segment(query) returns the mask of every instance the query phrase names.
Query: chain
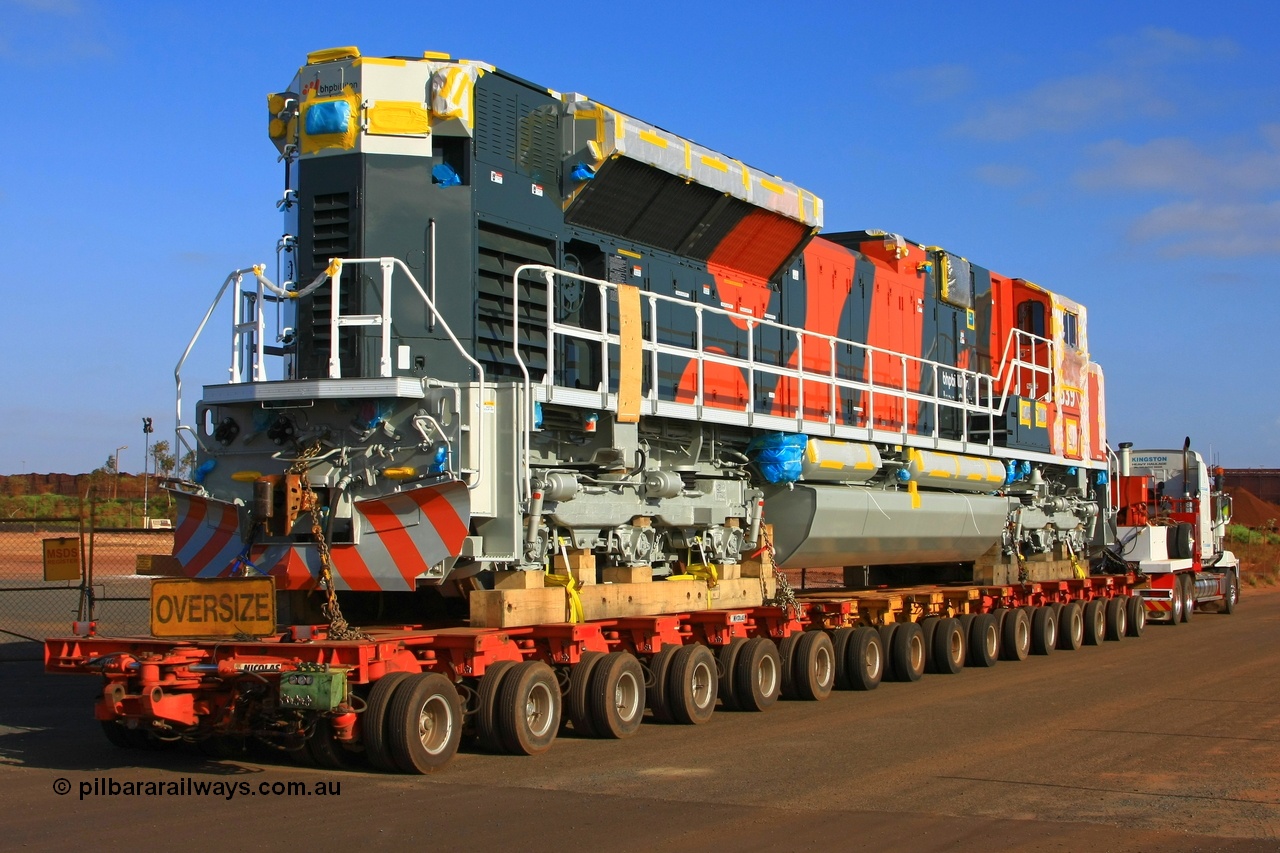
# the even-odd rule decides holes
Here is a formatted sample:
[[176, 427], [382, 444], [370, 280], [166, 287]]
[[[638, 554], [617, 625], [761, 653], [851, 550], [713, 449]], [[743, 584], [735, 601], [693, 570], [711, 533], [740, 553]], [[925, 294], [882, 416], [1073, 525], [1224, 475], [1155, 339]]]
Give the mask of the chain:
[[773, 568], [776, 588], [774, 597], [770, 598], [767, 593], [766, 579], [762, 571], [760, 580], [763, 603], [785, 607], [790, 614], [798, 614], [800, 610], [800, 604], [785, 574], [777, 569], [776, 562], [776, 551], [770, 534], [767, 528], [762, 528], [761, 533], [764, 540], [764, 548], [768, 555], [770, 564]]
[[362, 631], [349, 625], [341, 612], [334, 585], [332, 574], [330, 550], [321, 521], [321, 508], [310, 485], [307, 473], [308, 462], [318, 454], [322, 445], [318, 440], [303, 450], [288, 471], [299, 476], [299, 484], [304, 505], [309, 505], [312, 525], [311, 530], [321, 562], [321, 573], [320, 584], [326, 595], [326, 601], [320, 609], [329, 623], [328, 634], [329, 639], [338, 640], [363, 639], [368, 637]]

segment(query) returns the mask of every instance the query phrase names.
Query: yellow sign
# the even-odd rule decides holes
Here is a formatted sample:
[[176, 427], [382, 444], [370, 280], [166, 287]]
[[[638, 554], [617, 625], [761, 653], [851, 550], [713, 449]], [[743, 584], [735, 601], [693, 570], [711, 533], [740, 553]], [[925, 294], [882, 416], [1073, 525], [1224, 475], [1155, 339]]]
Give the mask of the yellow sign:
[[273, 578], [192, 579], [157, 579], [152, 582], [150, 606], [151, 635], [160, 638], [175, 638], [232, 637], [243, 635], [258, 637], [273, 634], [276, 630], [276, 610]]
[[81, 564], [78, 536], [43, 539], [43, 557], [44, 579], [48, 581], [58, 581], [79, 580], [81, 576]]

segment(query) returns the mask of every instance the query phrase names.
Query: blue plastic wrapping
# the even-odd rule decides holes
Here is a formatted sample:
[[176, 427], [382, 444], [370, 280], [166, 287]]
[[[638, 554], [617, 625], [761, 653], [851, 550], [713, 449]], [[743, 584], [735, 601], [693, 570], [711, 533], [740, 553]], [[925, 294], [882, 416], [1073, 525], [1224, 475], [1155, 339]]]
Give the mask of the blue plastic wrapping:
[[344, 100], [313, 103], [306, 109], [305, 124], [305, 130], [308, 135], [333, 134], [339, 134], [348, 132], [350, 117], [350, 104]]
[[199, 465], [195, 470], [193, 474], [193, 481], [202, 485], [208, 474], [217, 466], [217, 460], [213, 458], [208, 458]]
[[747, 446], [747, 454], [759, 470], [762, 477], [769, 483], [793, 483], [800, 479], [802, 468], [802, 464], [807, 444], [807, 436], [800, 434], [772, 433], [756, 437]]
[[434, 166], [431, 171], [432, 176], [437, 185], [441, 187], [447, 187], [456, 186], [461, 184], [461, 179], [457, 172], [448, 164], [442, 163]]
[[585, 181], [592, 180], [595, 176], [595, 171], [591, 166], [582, 162], [580, 162], [575, 165], [570, 174], [571, 179], [575, 181]]
[[427, 473], [433, 475], [442, 473], [446, 469], [448, 458], [448, 449], [445, 445], [441, 444], [436, 447], [432, 464], [428, 466]]

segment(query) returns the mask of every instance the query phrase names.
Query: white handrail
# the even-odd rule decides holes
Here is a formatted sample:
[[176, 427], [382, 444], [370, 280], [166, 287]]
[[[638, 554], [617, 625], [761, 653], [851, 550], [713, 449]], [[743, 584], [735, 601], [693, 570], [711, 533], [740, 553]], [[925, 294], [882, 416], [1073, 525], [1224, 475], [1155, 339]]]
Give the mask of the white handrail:
[[[403, 261], [393, 257], [373, 258], [341, 259], [341, 266], [378, 263], [383, 273], [383, 305], [380, 315], [347, 315], [341, 319], [347, 322], [338, 322], [338, 284], [340, 269], [332, 278], [335, 284], [331, 324], [332, 336], [330, 344], [331, 366], [331, 378], [333, 378], [333, 365], [337, 364], [340, 377], [340, 362], [335, 360], [338, 343], [336, 329], [343, 325], [381, 325], [381, 351], [380, 376], [391, 377], [390, 342], [391, 328], [390, 315], [393, 266], [403, 271], [429, 311], [435, 317], [459, 353], [477, 372], [480, 393], [479, 408], [473, 446], [480, 448], [480, 457], [483, 461], [484, 407], [486, 386], [484, 370], [481, 364], [466, 351], [433, 301]], [[481, 464], [474, 472], [474, 479], [467, 483], [469, 491], [477, 488], [483, 477]]]
[[[642, 345], [649, 353], [656, 387], [658, 355], [667, 354], [691, 359], [697, 363], [695, 407], [705, 406], [705, 363], [723, 364], [747, 371], [747, 411], [753, 410], [755, 377], [760, 372], [797, 382], [796, 422], [802, 431], [807, 423], [819, 423], [805, 417], [805, 382], [830, 383], [827, 424], [836, 423], [836, 387], [867, 393], [866, 421], [870, 429], [875, 422], [875, 396], [884, 394], [903, 402], [902, 433], [907, 434], [906, 408], [912, 402], [931, 404], [934, 409], [932, 436], [938, 438], [940, 426], [938, 414], [944, 407], [993, 417], [1004, 409], [992, 406], [994, 376], [817, 332], [744, 315], [730, 310], [690, 302], [673, 296], [648, 292], [641, 296], [648, 301], [651, 332]], [[541, 273], [546, 282], [547, 366], [543, 384], [554, 386], [556, 337], [598, 342], [601, 350], [603, 383], [599, 391], [606, 394], [610, 344], [620, 344], [619, 336], [608, 331], [607, 290], [619, 288], [617, 284], [541, 264], [523, 264], [514, 271], [512, 305], [513, 355], [523, 378], [526, 397], [531, 399], [532, 381], [526, 361], [520, 353], [519, 324], [519, 286], [521, 277], [533, 272]], [[601, 329], [595, 330], [555, 321], [555, 287], [556, 276], [596, 285], [601, 303]], [[705, 315], [711, 313], [747, 324], [747, 359], [705, 351]], [[693, 311], [695, 322], [695, 345], [693, 349], [658, 342], [657, 303], [666, 302]], [[755, 360], [753, 330], [762, 326], [797, 336], [797, 367], [776, 366]], [[834, 348], [841, 343], [864, 353], [863, 380], [839, 379]], [[814, 344], [827, 343], [833, 361], [825, 373], [812, 373], [805, 368], [803, 355], [807, 338]], [[885, 386], [875, 380], [875, 355], [900, 360], [901, 382]], [[931, 394], [910, 389], [909, 365], [933, 374]], [[942, 398], [938, 379], [940, 369], [956, 375], [959, 383], [958, 400]], [[527, 452], [532, 411], [526, 412], [524, 443]], [[526, 490], [530, 487], [527, 453], [523, 471]], [[979, 399], [971, 402], [966, 390], [973, 386]], [[994, 435], [988, 429], [987, 446], [994, 446]], [[961, 435], [968, 441], [967, 418]], [[1049, 372], [1049, 368], [1028, 365], [1039, 372]], [[985, 385], [988, 394], [980, 393]]]
[[[244, 275], [254, 273], [255, 267], [237, 269], [227, 276], [210, 305], [174, 369], [176, 392], [175, 423], [175, 452], [180, 446], [189, 452], [196, 449], [186, 442], [182, 435], [184, 428], [182, 421], [182, 382], [181, 371], [192, 350], [229, 286], [234, 282], [237, 288]], [[232, 381], [236, 381], [236, 374], [232, 372]], [[179, 451], [175, 457], [181, 459], [182, 455]], [[234, 335], [232, 347], [236, 346]], [[233, 365], [238, 361], [233, 356]], [[261, 311], [261, 303], [257, 308]]]

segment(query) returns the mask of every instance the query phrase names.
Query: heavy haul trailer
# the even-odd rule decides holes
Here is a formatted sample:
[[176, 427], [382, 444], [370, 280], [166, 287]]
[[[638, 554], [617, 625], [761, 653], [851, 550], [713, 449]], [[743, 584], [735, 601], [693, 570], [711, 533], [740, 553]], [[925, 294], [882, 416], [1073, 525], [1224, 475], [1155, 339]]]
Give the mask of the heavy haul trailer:
[[[979, 662], [1142, 629], [1133, 573], [1102, 574], [1112, 508], [1101, 369], [1088, 357], [1086, 309], [1062, 296], [889, 232], [822, 234], [822, 200], [796, 185], [583, 97], [546, 90], [489, 66], [436, 55], [374, 59], [348, 47], [312, 54], [286, 91], [269, 96], [269, 134], [285, 167], [284, 220], [273, 281], [263, 265], [232, 273], [205, 318], [233, 291], [230, 381], [205, 387], [193, 424], [184, 424], [178, 363], [178, 441], [198, 453], [193, 479], [171, 484], [178, 508], [174, 555], [190, 584], [152, 590], [153, 640], [50, 640], [49, 671], [102, 672], [108, 681], [95, 710], [114, 740], [259, 735], [336, 762], [340, 744], [360, 743], [378, 766], [428, 770], [452, 756], [464, 725], [489, 745], [523, 753], [547, 747], [564, 712], [577, 730], [624, 736], [647, 704], [659, 718], [699, 723], [716, 704], [763, 708], [783, 689], [816, 699], [835, 683], [867, 687], [889, 669], [916, 678], [931, 655], [944, 670], [966, 659], [969, 640]], [[843, 566], [851, 592], [793, 600], [776, 589], [773, 559], [785, 567]]]

